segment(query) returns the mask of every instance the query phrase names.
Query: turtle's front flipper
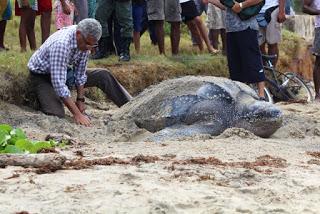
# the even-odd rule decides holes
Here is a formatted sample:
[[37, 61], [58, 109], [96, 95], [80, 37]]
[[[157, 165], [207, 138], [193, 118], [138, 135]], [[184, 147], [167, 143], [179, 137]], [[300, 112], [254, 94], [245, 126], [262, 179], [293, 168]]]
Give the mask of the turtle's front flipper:
[[224, 131], [226, 127], [225, 127], [220, 124], [196, 124], [192, 125], [178, 125], [169, 127], [161, 130], [153, 134], [144, 140], [147, 141], [151, 141], [156, 142], [182, 140], [186, 138], [191, 137], [198, 135], [218, 135]]

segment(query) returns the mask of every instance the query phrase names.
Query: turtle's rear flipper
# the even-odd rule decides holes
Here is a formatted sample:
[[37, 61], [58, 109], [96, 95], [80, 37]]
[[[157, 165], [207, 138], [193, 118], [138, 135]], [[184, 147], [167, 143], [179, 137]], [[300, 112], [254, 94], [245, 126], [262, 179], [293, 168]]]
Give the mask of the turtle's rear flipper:
[[205, 136], [206, 134], [208, 139], [211, 135], [218, 135], [224, 131], [226, 127], [222, 127], [221, 124], [216, 124], [214, 127], [213, 124], [209, 124], [203, 125], [195, 124], [193, 125], [178, 125], [169, 127], [155, 133], [150, 136], [143, 141], [147, 141], [159, 142], [166, 141], [179, 141], [184, 140], [188, 138], [194, 137], [198, 137], [202, 136], [206, 138]]

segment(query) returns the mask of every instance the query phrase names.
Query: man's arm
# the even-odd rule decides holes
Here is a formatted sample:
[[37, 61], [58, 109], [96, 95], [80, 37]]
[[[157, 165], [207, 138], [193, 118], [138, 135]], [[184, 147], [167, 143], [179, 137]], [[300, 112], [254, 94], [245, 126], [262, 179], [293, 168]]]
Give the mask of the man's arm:
[[60, 0], [63, 12], [65, 14], [69, 15], [71, 12], [71, 10], [69, 6], [66, 2], [65, 0]]
[[286, 19], [285, 14], [285, 0], [279, 0], [279, 11], [277, 20], [279, 23], [283, 23]]
[[233, 7], [232, 6], [232, 10], [236, 13], [239, 13], [242, 9], [252, 6], [253, 6], [260, 3], [263, 0], [246, 0], [246, 1], [239, 3], [235, 1], [233, 2], [235, 3]]
[[84, 96], [84, 85], [80, 85], [82, 86], [77, 86], [77, 96], [76, 105], [82, 114], [83, 112], [84, 114], [85, 109]]
[[72, 114], [73, 114], [75, 122], [78, 124], [88, 126], [92, 125], [91, 124], [90, 119], [82, 113], [74, 102], [71, 97], [65, 97], [61, 99], [63, 100], [63, 102], [67, 107]]
[[311, 15], [320, 15], [320, 10], [318, 10], [314, 8], [311, 6], [313, 2], [313, 0], [304, 0], [303, 3], [303, 12], [308, 14]]
[[63, 43], [57, 43], [51, 47], [49, 54], [49, 59], [51, 63], [50, 69], [51, 71], [51, 82], [54, 89], [58, 96], [62, 99], [64, 103], [73, 115], [76, 123], [81, 125], [90, 126], [90, 120], [84, 115], [81, 112], [73, 100], [72, 100], [70, 92], [66, 84], [67, 63], [69, 52], [70, 51], [67, 46]]

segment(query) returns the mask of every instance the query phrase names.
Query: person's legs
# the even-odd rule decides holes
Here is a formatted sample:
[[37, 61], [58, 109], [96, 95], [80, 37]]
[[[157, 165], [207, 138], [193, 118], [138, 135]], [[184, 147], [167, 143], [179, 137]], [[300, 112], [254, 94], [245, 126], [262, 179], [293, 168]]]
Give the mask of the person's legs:
[[[92, 59], [101, 59], [107, 56], [108, 47], [111, 47], [111, 44], [113, 44], [113, 41], [111, 37], [113, 35], [109, 32], [108, 28], [110, 27], [110, 23], [108, 21], [110, 18], [114, 9], [112, 0], [98, 0], [96, 9], [95, 14], [95, 19], [99, 21], [102, 27], [102, 35], [98, 43], [99, 44], [98, 49], [94, 55], [93, 54]], [[112, 25], [111, 28], [112, 30]]]
[[75, 22], [78, 23], [82, 20], [86, 18], [88, 18], [88, 5], [87, 0], [77, 0], [75, 1], [74, 2], [75, 6], [78, 12], [76, 16], [75, 17]]
[[32, 90], [35, 92], [37, 98], [40, 105], [40, 110], [45, 114], [57, 116], [63, 118], [65, 115], [64, 106], [62, 101], [57, 95], [52, 86], [49, 75], [34, 74], [30, 74], [30, 78]]
[[313, 53], [316, 57], [316, 58], [313, 71], [313, 77], [315, 92], [315, 100], [319, 102], [320, 102], [320, 29], [318, 26], [314, 31], [315, 33], [313, 47]]
[[160, 54], [165, 54], [164, 41], [164, 21], [162, 20], [155, 20], [153, 21], [155, 28], [156, 37], [158, 44], [158, 46]]
[[27, 13], [27, 23], [26, 30], [29, 43], [31, 51], [32, 50], [36, 50], [36, 46], [35, 29], [34, 31], [35, 25], [36, 11], [30, 9]]
[[19, 38], [20, 42], [21, 52], [25, 52], [26, 50], [27, 34], [27, 30], [29, 14], [28, 11], [29, 11], [33, 10], [29, 8], [22, 8], [20, 9], [21, 13], [19, 29]]
[[280, 43], [281, 39], [281, 25], [278, 21], [277, 19], [278, 19], [279, 8], [276, 8], [271, 14], [271, 20], [267, 26], [266, 29], [266, 41], [268, 45], [268, 53], [269, 55], [273, 55], [276, 54], [277, 56], [278, 57], [274, 60], [273, 61], [273, 65], [276, 66], [279, 55], [278, 44]]
[[123, 2], [119, 1], [115, 1], [115, 8], [116, 18], [121, 28], [120, 35], [121, 42], [120, 44], [120, 48], [119, 61], [129, 61], [131, 57], [130, 56], [130, 45], [132, 41], [133, 29], [132, 8], [132, 6], [131, 1], [127, 1]]
[[319, 102], [320, 102], [320, 90], [319, 92], [320, 88], [320, 56], [316, 56], [316, 58], [313, 71], [313, 77], [315, 92], [315, 100]]
[[155, 35], [158, 45], [160, 55], [161, 54], [165, 54], [164, 41], [164, 29], [165, 9], [165, 0], [150, 0], [146, 1], [147, 5], [146, 6], [147, 14], [149, 22], [154, 28]]
[[273, 66], [276, 66], [278, 59], [279, 53], [278, 44], [276, 43], [274, 44], [268, 44], [268, 55], [277, 55], [277, 57], [273, 60], [272, 61]]
[[43, 44], [50, 35], [51, 18], [51, 11], [46, 11], [41, 14], [41, 28], [42, 38], [42, 42]]
[[5, 50], [6, 49], [4, 45], [4, 36], [6, 28], [7, 21], [6, 20], [2, 20], [1, 22], [0, 20], [0, 51], [1, 49]]
[[244, 77], [244, 83], [256, 83], [258, 87], [258, 96], [264, 98], [264, 83], [265, 77], [263, 68], [262, 63], [262, 59], [257, 38], [257, 31], [250, 29], [239, 32], [239, 37], [237, 38], [238, 46], [240, 53], [239, 57], [241, 61], [241, 66], [242, 74]]
[[222, 54], [225, 55], [227, 50], [226, 45], [227, 47], [226, 42], [226, 30], [224, 29], [220, 29], [220, 33], [222, 44]]
[[214, 53], [218, 50], [213, 49], [211, 45], [208, 37], [208, 33], [206, 28], [204, 24], [199, 16], [198, 16], [196, 17], [195, 18], [195, 22], [198, 29], [200, 33], [201, 37], [205, 42], [206, 45], [209, 52], [210, 53]]
[[219, 40], [219, 36], [220, 30], [218, 29], [210, 29], [209, 32], [209, 39], [211, 44], [214, 49], [218, 49], [219, 42], [218, 38]]
[[171, 43], [171, 47], [172, 55], [177, 55], [179, 52], [180, 36], [181, 32], [180, 31], [180, 22], [171, 22], [171, 30], [170, 35]]
[[113, 101], [118, 107], [120, 107], [129, 101], [132, 97], [108, 70], [100, 69], [93, 69], [87, 71], [87, 82], [84, 87], [97, 87], [103, 91], [109, 99]]
[[140, 50], [140, 32], [142, 31], [143, 11], [143, 5], [136, 4], [132, 4], [132, 9], [133, 27], [134, 30], [133, 35], [133, 40], [135, 48], [137, 54], [139, 54]]
[[238, 46], [237, 40], [237, 36], [238, 32], [230, 32], [226, 34], [227, 50], [227, 59], [229, 71], [229, 75], [231, 80], [240, 81], [240, 82], [244, 82], [244, 77], [242, 74], [241, 66], [240, 53], [241, 55], [240, 50]]
[[189, 30], [193, 36], [194, 40], [195, 38], [196, 43], [198, 46], [200, 51], [203, 51], [203, 45], [200, 33], [197, 27], [195, 19], [190, 20], [186, 21], [186, 25], [187, 25]]

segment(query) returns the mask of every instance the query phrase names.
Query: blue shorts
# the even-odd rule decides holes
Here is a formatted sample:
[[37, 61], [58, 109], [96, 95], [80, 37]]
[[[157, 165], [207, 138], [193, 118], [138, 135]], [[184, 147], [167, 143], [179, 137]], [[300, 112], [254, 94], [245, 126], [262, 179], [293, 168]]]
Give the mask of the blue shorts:
[[249, 28], [245, 30], [237, 32], [228, 32], [226, 41], [227, 45], [227, 57], [230, 76], [230, 79], [246, 83], [257, 83], [265, 80], [265, 77], [263, 69], [261, 53], [259, 48], [258, 41], [258, 31]]
[[147, 19], [146, 3], [142, 4], [132, 4], [132, 8], [133, 26], [134, 32], [141, 32], [143, 27], [143, 23], [145, 19]]

